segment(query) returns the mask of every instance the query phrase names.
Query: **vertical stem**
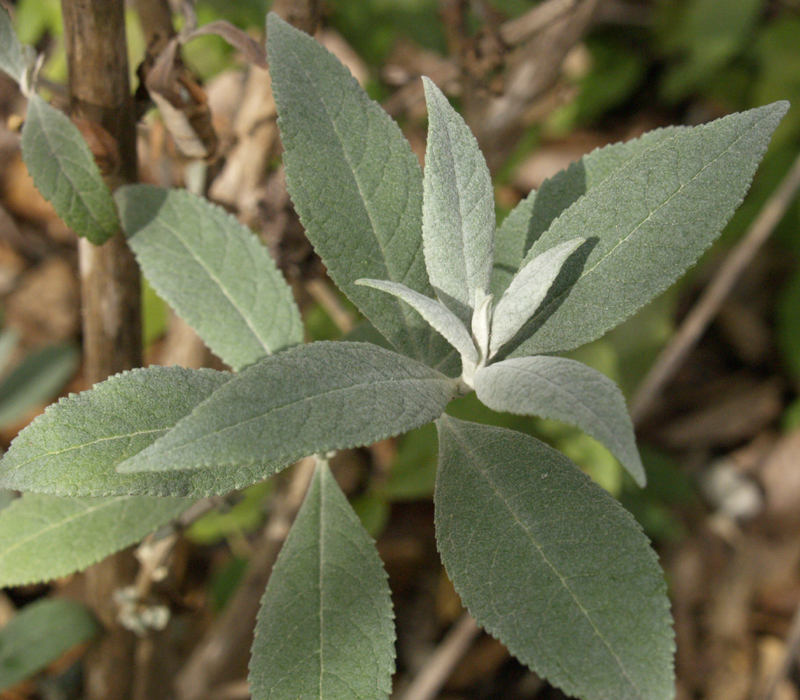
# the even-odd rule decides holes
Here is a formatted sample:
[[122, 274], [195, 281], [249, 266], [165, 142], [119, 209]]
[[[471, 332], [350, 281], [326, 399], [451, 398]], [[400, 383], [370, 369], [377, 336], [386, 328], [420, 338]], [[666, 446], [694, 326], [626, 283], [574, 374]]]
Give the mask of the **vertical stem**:
[[[120, 157], [119, 171], [108, 176], [107, 181], [112, 188], [122, 183], [135, 181], [137, 171], [135, 122], [129, 83], [123, 0], [61, 0], [69, 74], [70, 108], [72, 116], [103, 127], [116, 140]], [[141, 365], [141, 324], [138, 268], [122, 234], [118, 233], [102, 246], [96, 248], [81, 238], [79, 245], [85, 374], [89, 382], [94, 384], [115, 373]], [[87, 659], [86, 700], [130, 700], [133, 688], [135, 637], [117, 624], [114, 591], [133, 582], [136, 566], [131, 552], [122, 552], [92, 567], [86, 573], [86, 598], [89, 606], [106, 627], [106, 633]]]

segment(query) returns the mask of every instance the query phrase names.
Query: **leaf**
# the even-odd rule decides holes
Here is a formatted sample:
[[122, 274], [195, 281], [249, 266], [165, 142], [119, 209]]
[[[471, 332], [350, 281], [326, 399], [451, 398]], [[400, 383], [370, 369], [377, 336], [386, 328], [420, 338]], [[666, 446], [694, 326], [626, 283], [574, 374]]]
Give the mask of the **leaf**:
[[72, 343], [60, 343], [43, 347], [27, 355], [14, 370], [0, 382], [0, 426], [10, 425], [22, 419], [33, 409], [51, 400], [63, 387], [72, 376], [77, 368], [79, 360], [79, 352]]
[[30, 677], [57, 659], [74, 646], [89, 640], [100, 632], [100, 626], [84, 606], [74, 601], [56, 598], [38, 600], [26, 606], [0, 630], [0, 692]]
[[567, 694], [589, 700], [672, 700], [675, 694], [672, 661], [674, 645], [665, 583], [654, 552], [631, 515], [560, 453], [527, 435], [444, 417], [437, 422], [440, 436], [440, 461], [435, 498], [437, 542], [446, 569], [463, 601], [477, 621], [505, 644], [513, 655]]
[[442, 303], [420, 294], [400, 284], [386, 281], [361, 279], [356, 281], [357, 284], [369, 287], [392, 294], [410, 305], [463, 356], [476, 364], [478, 360], [478, 354], [469, 332], [460, 319]]
[[623, 395], [615, 384], [603, 374], [577, 361], [559, 357], [535, 356], [505, 360], [478, 371], [475, 376], [475, 387], [478, 398], [487, 406], [493, 410], [521, 415], [532, 415], [562, 421], [579, 428], [606, 446], [623, 465], [640, 486], [645, 486], [646, 477], [636, 446], [634, 432]]
[[[520, 267], [530, 248], [549, 227], [558, 216], [582, 196], [597, 186], [623, 165], [646, 150], [686, 130], [686, 127], [668, 127], [651, 131], [638, 138], [596, 149], [543, 183], [538, 191], [533, 191], [512, 210], [495, 233], [494, 266], [491, 289], [497, 298], [502, 294]], [[591, 231], [575, 233], [579, 235], [592, 235]]]
[[0, 512], [0, 586], [16, 586], [62, 577], [85, 568], [109, 555], [141, 540], [146, 535], [174, 519], [191, 506], [194, 501], [187, 499], [122, 496], [103, 498], [62, 498], [45, 494], [25, 493]]
[[155, 366], [121, 373], [85, 392], [64, 398], [50, 407], [19, 434], [0, 463], [0, 488], [49, 493], [61, 496], [100, 496], [133, 495], [193, 497], [227, 493], [265, 478], [287, 464], [260, 461], [253, 467], [214, 471], [190, 471], [167, 475], [155, 474], [120, 474], [115, 471], [116, 466], [150, 445], [234, 375], [222, 372]]
[[490, 347], [490, 356], [494, 355], [506, 343], [511, 340], [537, 310], [560, 271], [566, 259], [586, 241], [582, 238], [577, 238], [559, 245], [535, 257], [517, 273], [495, 307], [491, 324]]
[[270, 576], [257, 622], [250, 666], [250, 682], [253, 700], [293, 700], [315, 698], [329, 700], [374, 700], [388, 698], [394, 666], [394, 635], [393, 615], [387, 578], [371, 537], [366, 532], [333, 478], [326, 464], [322, 463], [318, 467], [304, 502]]
[[340, 342], [319, 342], [294, 348], [250, 367], [221, 387], [170, 432], [147, 449], [116, 468], [124, 472], [178, 470], [195, 468], [241, 466], [275, 461], [287, 463], [307, 455], [369, 444], [405, 432], [437, 418], [456, 391], [455, 381], [405, 356], [368, 344]]
[[71, 229], [95, 245], [101, 245], [118, 231], [119, 223], [113, 198], [80, 131], [69, 118], [36, 95], [32, 95], [29, 101], [21, 142], [23, 159], [37, 188], [45, 198], [52, 203], [57, 213]]
[[376, 102], [371, 101], [346, 69], [316, 41], [271, 13], [268, 17], [268, 49], [273, 91], [278, 110], [288, 188], [308, 237], [320, 255], [332, 279], [399, 351], [435, 367], [452, 351], [449, 346], [413, 309], [392, 297], [377, 295], [354, 284], [357, 279], [366, 278], [396, 281], [424, 295], [433, 296], [422, 252], [422, 173], [416, 157], [397, 126]]
[[425, 259], [430, 281], [441, 301], [466, 323], [470, 321], [476, 290], [488, 292], [492, 266], [493, 241], [495, 224], [494, 196], [488, 168], [475, 138], [459, 114], [452, 108], [447, 99], [429, 78], [423, 78], [429, 117], [429, 128], [425, 161], [423, 213], [423, 235]]
[[302, 342], [302, 322], [290, 288], [255, 234], [222, 209], [202, 198], [182, 190], [168, 190], [148, 185], [134, 185], [121, 188], [115, 194], [127, 239], [151, 285], [200, 336], [214, 352], [235, 369], [240, 369], [285, 348]]
[[625, 319], [666, 288], [711, 244], [742, 200], [775, 127], [788, 108], [787, 102], [779, 102], [681, 132], [629, 161], [562, 214], [531, 248], [525, 260], [575, 236], [576, 232], [589, 232], [597, 243], [584, 263], [580, 280], [560, 288], [557, 281], [524, 332], [529, 338], [510, 353], [510, 357], [568, 350], [595, 339]]
[[26, 62], [22, 47], [14, 29], [9, 13], [4, 6], [0, 6], [0, 70], [4, 71], [19, 84], [26, 70]]

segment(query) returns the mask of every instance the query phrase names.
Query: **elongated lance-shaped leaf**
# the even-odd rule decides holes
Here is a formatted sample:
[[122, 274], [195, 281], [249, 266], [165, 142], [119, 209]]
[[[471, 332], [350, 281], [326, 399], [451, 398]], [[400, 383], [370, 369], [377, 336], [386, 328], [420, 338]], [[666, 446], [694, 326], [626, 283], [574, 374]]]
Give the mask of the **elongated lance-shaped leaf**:
[[476, 290], [488, 292], [492, 267], [495, 218], [493, 190], [488, 168], [475, 138], [463, 120], [432, 81], [423, 77], [429, 117], [429, 127], [425, 161], [423, 215], [423, 238], [426, 264], [430, 280], [440, 299], [466, 323], [470, 323]]
[[490, 345], [490, 356], [496, 354], [499, 349], [516, 335], [539, 307], [566, 260], [585, 241], [582, 237], [558, 245], [534, 258], [523, 267], [513, 279], [496, 306], [492, 318]]
[[26, 70], [26, 62], [23, 50], [15, 31], [10, 17], [5, 7], [0, 6], [0, 70], [4, 71], [19, 84]]
[[78, 234], [96, 245], [102, 244], [119, 230], [119, 222], [113, 198], [81, 133], [69, 118], [36, 95], [31, 95], [21, 139], [22, 156], [37, 188], [47, 200], [52, 203], [58, 215]]
[[[498, 228], [495, 235], [494, 262], [491, 288], [496, 298], [502, 294], [520, 267], [530, 248], [559, 215], [582, 196], [602, 182], [616, 170], [636, 156], [683, 131], [687, 128], [675, 126], [652, 130], [638, 138], [596, 149], [543, 183], [539, 189], [533, 191], [513, 209]], [[591, 235], [591, 232], [575, 232], [581, 235]]]
[[494, 410], [521, 415], [532, 415], [561, 421], [576, 426], [606, 446], [628, 471], [640, 486], [645, 486], [646, 477], [636, 446], [634, 432], [623, 395], [614, 382], [595, 370], [579, 362], [565, 358], [545, 356], [508, 359], [477, 371], [474, 382], [477, 396], [485, 405]]
[[252, 466], [221, 470], [186, 471], [175, 474], [119, 474], [115, 467], [153, 443], [234, 375], [224, 372], [153, 366], [119, 374], [78, 395], [71, 395], [50, 406], [15, 438], [0, 464], [0, 482], [2, 488], [48, 493], [61, 496], [100, 496], [133, 495], [195, 497], [227, 493], [265, 478], [284, 466], [286, 462], [259, 462]]
[[13, 586], [54, 579], [79, 571], [132, 544], [176, 518], [194, 503], [192, 499], [156, 498], [133, 496], [121, 496], [105, 498], [62, 498], [45, 494], [25, 493], [0, 512], [0, 586]]
[[213, 467], [224, 468], [278, 461], [290, 462], [303, 456], [364, 445], [411, 430], [437, 418], [456, 391], [456, 382], [410, 358], [369, 344], [341, 342], [320, 342], [291, 349], [248, 368], [221, 387], [164, 437], [117, 468], [123, 471], [162, 471]]
[[632, 314], [673, 282], [709, 246], [741, 202], [772, 133], [789, 106], [785, 101], [737, 114], [679, 133], [631, 160], [564, 212], [530, 249], [526, 261], [557, 244], [574, 238], [576, 232], [590, 232], [596, 244], [583, 264], [579, 280], [560, 289], [557, 282], [520, 337], [529, 337], [510, 353], [517, 356], [563, 351], [593, 340]]
[[355, 281], [357, 284], [369, 287], [392, 294], [410, 305], [438, 332], [459, 352], [462, 357], [474, 363], [478, 362], [478, 354], [469, 332], [462, 321], [442, 303], [418, 293], [398, 283], [376, 280], [363, 279]]
[[409, 306], [392, 297], [376, 294], [354, 284], [360, 277], [396, 281], [427, 296], [434, 295], [427, 278], [422, 249], [422, 174], [419, 162], [397, 126], [377, 103], [370, 100], [346, 68], [316, 41], [271, 13], [268, 17], [268, 50], [272, 85], [279, 116], [288, 188], [308, 237], [323, 260], [332, 279], [376, 327], [401, 352], [435, 367], [452, 352], [450, 346]]
[[26, 606], [0, 630], [0, 691], [27, 679], [60, 657], [71, 648], [92, 638], [100, 632], [100, 625], [84, 606], [74, 601], [54, 598], [40, 599]]
[[388, 698], [394, 666], [394, 629], [390, 593], [385, 573], [372, 539], [365, 531], [324, 461], [318, 467], [306, 497], [270, 576], [257, 621], [250, 665], [251, 692], [254, 700], [376, 700]]
[[563, 455], [530, 436], [494, 427], [467, 423], [445, 416], [437, 422], [440, 438], [440, 460], [435, 497], [437, 542], [445, 567], [462, 600], [476, 620], [506, 645], [511, 653], [566, 694], [588, 700], [671, 700], [674, 696], [672, 657], [674, 647], [666, 586], [654, 552], [633, 517]]
[[142, 270], [153, 287], [198, 334], [211, 349], [235, 369], [240, 369], [285, 348], [303, 342], [302, 322], [290, 288], [255, 234], [222, 209], [203, 198], [182, 190], [169, 190], [147, 185], [133, 185], [119, 189], [115, 194], [125, 232]]

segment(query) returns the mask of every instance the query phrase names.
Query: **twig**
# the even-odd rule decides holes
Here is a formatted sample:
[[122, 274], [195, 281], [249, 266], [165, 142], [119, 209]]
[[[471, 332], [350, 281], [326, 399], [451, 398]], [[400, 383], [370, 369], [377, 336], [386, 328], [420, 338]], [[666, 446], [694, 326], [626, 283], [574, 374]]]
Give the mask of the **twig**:
[[513, 46], [523, 42], [557, 19], [561, 17], [573, 9], [577, 0], [548, 0], [537, 5], [520, 17], [505, 22], [499, 29], [500, 36], [507, 46]]
[[634, 424], [641, 423], [667, 381], [671, 378], [701, 337], [746, 267], [783, 217], [800, 187], [800, 156], [798, 156], [784, 179], [766, 203], [744, 237], [729, 254], [714, 278], [665, 348], [661, 352], [637, 391], [631, 404], [631, 414]]
[[323, 308], [340, 331], [345, 334], [353, 330], [355, 324], [352, 314], [342, 304], [340, 300], [327, 282], [320, 279], [311, 279], [306, 284], [306, 289], [311, 297]]
[[454, 625], [426, 662], [418, 674], [397, 700], [433, 700], [449, 677], [455, 667], [469, 648], [481, 629], [470, 615], [466, 611]]

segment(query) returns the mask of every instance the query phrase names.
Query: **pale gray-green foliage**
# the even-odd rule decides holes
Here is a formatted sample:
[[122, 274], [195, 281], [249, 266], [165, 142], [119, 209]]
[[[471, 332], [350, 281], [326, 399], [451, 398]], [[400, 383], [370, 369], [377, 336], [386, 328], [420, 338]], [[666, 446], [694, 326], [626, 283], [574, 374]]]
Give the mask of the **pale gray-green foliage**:
[[246, 369], [217, 390], [162, 438], [117, 468], [126, 471], [156, 471], [243, 466], [269, 461], [291, 461], [307, 455], [364, 445], [406, 432], [437, 418], [456, 391], [456, 381], [410, 358], [369, 344], [341, 342], [319, 342], [290, 349]]
[[254, 700], [377, 700], [388, 697], [394, 668], [394, 632], [392, 606], [385, 572], [374, 545], [324, 462], [319, 464], [305, 500], [270, 576], [257, 621], [250, 670], [251, 693]]
[[399, 351], [435, 367], [446, 367], [443, 363], [453, 357], [450, 347], [412, 308], [396, 299], [355, 285], [356, 279], [367, 278], [397, 281], [422, 294], [432, 295], [422, 254], [422, 174], [417, 160], [396, 124], [377, 103], [370, 100], [347, 70], [312, 38], [271, 14], [268, 18], [268, 43], [273, 91], [278, 108], [288, 188], [308, 237], [323, 260], [332, 279]]
[[233, 375], [208, 369], [195, 370], [176, 367], [153, 366], [119, 374], [83, 393], [69, 396], [50, 406], [15, 438], [9, 450], [0, 462], [0, 487], [64, 496], [103, 496], [126, 495], [196, 497], [227, 493], [268, 477], [287, 463], [260, 460], [253, 465], [223, 470], [193, 470], [172, 474], [119, 474], [115, 467], [150, 445], [230, 379]]
[[177, 517], [192, 505], [192, 499], [157, 498], [138, 496], [121, 496], [102, 498], [63, 498], [45, 494], [25, 493], [0, 512], [0, 586], [15, 586], [62, 577], [80, 570], [136, 542]]
[[69, 118], [36, 95], [32, 95], [29, 101], [21, 139], [22, 156], [37, 188], [46, 199], [52, 203], [57, 213], [70, 228], [96, 245], [100, 245], [119, 230], [119, 222], [113, 198], [81, 133]]
[[14, 30], [8, 11], [0, 4], [0, 69], [12, 77], [18, 84], [21, 80], [26, 70], [26, 62], [22, 47]]
[[[687, 129], [675, 126], [651, 131], [638, 138], [596, 149], [543, 183], [538, 190], [534, 190], [513, 209], [496, 231], [494, 246], [494, 266], [491, 289], [497, 297], [504, 291], [517, 271], [530, 248], [561, 213], [631, 159], [657, 144]], [[575, 234], [589, 237], [592, 233], [588, 231]]]
[[430, 281], [441, 301], [466, 323], [470, 322], [475, 303], [475, 291], [488, 292], [492, 266], [493, 241], [495, 220], [494, 195], [488, 168], [475, 138], [463, 120], [432, 81], [423, 77], [429, 120], [429, 124], [423, 183], [423, 237], [425, 261]]
[[515, 356], [565, 351], [595, 339], [631, 315], [683, 273], [714, 240], [742, 200], [773, 131], [788, 108], [787, 102], [779, 102], [680, 132], [630, 160], [560, 215], [530, 249], [524, 261], [581, 233], [597, 243], [583, 264], [568, 272], [581, 275], [575, 284], [568, 273], [560, 287], [558, 280], [521, 337], [529, 337], [510, 353]]
[[670, 700], [674, 695], [671, 659], [674, 647], [665, 582], [654, 552], [632, 516], [560, 453], [529, 436], [507, 430], [444, 418], [437, 422], [440, 438], [440, 460], [435, 496], [437, 541], [443, 562], [463, 602], [481, 625], [503, 642], [515, 656], [565, 692], [589, 700]]
[[524, 415], [532, 415], [562, 421], [579, 428], [605, 445], [619, 460], [641, 486], [645, 485], [646, 477], [636, 446], [633, 428], [623, 396], [614, 382], [595, 370], [579, 362], [565, 358], [545, 356], [535, 356], [505, 360], [478, 371], [475, 376], [475, 388], [478, 398], [488, 407], [498, 411]]
[[182, 190], [168, 190], [148, 185], [134, 185], [120, 188], [115, 194], [123, 226], [130, 246], [151, 285], [198, 334], [214, 352], [235, 369], [240, 369], [280, 350], [302, 342], [302, 323], [290, 288], [276, 267], [266, 248], [251, 231], [222, 209], [203, 198]]
[[90, 639], [100, 632], [100, 626], [86, 608], [77, 602], [60, 598], [39, 600], [26, 606], [0, 630], [0, 692], [28, 678], [44, 668], [74, 646]]

